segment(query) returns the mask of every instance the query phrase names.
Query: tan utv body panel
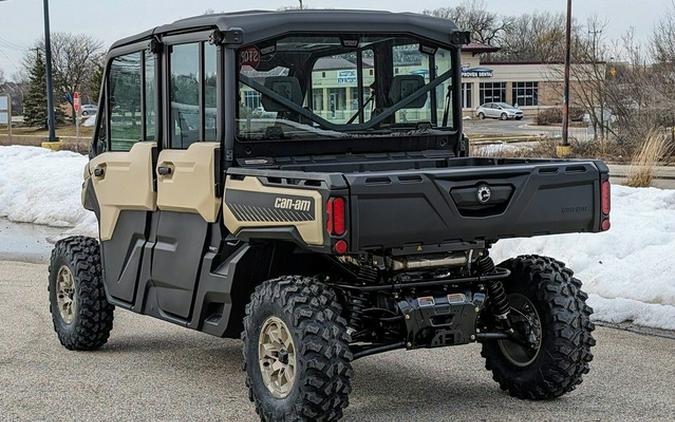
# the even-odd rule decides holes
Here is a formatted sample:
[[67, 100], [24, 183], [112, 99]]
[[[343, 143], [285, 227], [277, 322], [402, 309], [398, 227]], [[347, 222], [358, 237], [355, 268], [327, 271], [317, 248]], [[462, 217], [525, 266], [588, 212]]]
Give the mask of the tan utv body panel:
[[215, 167], [216, 151], [219, 147], [219, 142], [198, 142], [192, 144], [185, 150], [166, 149], [159, 153], [157, 168], [164, 166], [171, 168], [171, 174], [161, 176], [157, 170], [157, 206], [160, 210], [193, 213], [198, 214], [208, 222], [216, 222], [222, 199], [217, 197], [216, 192]]
[[[139, 210], [154, 211], [156, 207], [156, 194], [153, 188], [152, 150], [156, 143], [138, 142], [127, 152], [105, 152], [92, 159], [88, 164], [88, 168], [85, 172], [85, 182], [87, 177], [91, 178], [100, 210], [99, 222], [100, 232], [100, 241], [111, 240], [121, 210]], [[95, 168], [101, 168], [104, 172], [102, 176], [95, 176]]]
[[317, 191], [302, 189], [285, 188], [265, 186], [254, 176], [247, 176], [242, 180], [238, 180], [228, 176], [226, 180], [224, 198], [227, 198], [227, 191], [236, 190], [279, 195], [287, 195], [299, 197], [305, 197], [314, 201], [314, 207], [315, 211], [313, 220], [305, 221], [283, 221], [262, 218], [257, 221], [239, 221], [226, 202], [223, 208], [223, 218], [225, 227], [232, 233], [236, 235], [241, 229], [248, 228], [281, 227], [294, 226], [297, 230], [304, 242], [309, 245], [322, 246], [324, 242], [323, 211], [322, 195]]
[[86, 162], [88, 163], [84, 166], [83, 175], [83, 181], [81, 191], [81, 203], [83, 207], [85, 207], [87, 187], [89, 181], [91, 177], [90, 164], [90, 162]]

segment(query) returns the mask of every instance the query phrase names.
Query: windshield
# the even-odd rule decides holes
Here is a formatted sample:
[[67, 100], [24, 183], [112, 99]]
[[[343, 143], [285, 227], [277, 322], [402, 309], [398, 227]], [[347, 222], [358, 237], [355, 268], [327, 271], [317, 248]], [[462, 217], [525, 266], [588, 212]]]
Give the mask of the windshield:
[[430, 134], [443, 134], [453, 126], [452, 92], [453, 60], [450, 51], [410, 37], [385, 36], [288, 36], [257, 45], [244, 47], [239, 51], [239, 104], [237, 120], [237, 138], [246, 141], [284, 139], [312, 139]]

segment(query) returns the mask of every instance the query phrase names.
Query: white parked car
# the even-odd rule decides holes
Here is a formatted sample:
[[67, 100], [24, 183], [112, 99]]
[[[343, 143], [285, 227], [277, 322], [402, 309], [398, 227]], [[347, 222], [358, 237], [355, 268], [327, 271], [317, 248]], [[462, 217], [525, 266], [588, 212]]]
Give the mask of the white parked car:
[[515, 119], [516, 120], [521, 120], [524, 115], [521, 109], [503, 102], [499, 102], [497, 103], [487, 103], [482, 105], [476, 109], [476, 116], [480, 119], [491, 118], [495, 118], [503, 120]]

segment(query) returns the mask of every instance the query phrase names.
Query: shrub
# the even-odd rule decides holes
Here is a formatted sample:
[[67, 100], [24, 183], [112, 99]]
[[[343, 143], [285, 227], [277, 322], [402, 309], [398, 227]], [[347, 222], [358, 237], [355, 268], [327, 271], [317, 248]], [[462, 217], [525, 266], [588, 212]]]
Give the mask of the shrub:
[[537, 115], [536, 118], [536, 125], [545, 125], [558, 124], [562, 123], [562, 110], [558, 108], [551, 108], [540, 111]]
[[[562, 108], [549, 108], [539, 112], [536, 117], [536, 121], [537, 125], [543, 125], [562, 124], [563, 115]], [[579, 107], [570, 107], [569, 112], [569, 117], [571, 122], [578, 122], [582, 121], [585, 113], [584, 109]]]

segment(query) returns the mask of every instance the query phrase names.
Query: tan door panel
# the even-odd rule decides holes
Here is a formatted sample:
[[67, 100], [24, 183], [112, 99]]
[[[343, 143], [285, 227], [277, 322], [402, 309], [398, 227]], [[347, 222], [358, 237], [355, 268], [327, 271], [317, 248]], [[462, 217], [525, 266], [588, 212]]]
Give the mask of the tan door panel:
[[[314, 190], [264, 186], [255, 176], [246, 176], [242, 181], [228, 176], [226, 180], [224, 197], [227, 199], [223, 208], [223, 216], [224, 224], [231, 233], [237, 234], [241, 229], [248, 228], [275, 227], [283, 227], [294, 226], [302, 238], [308, 245], [322, 245], [324, 240], [323, 209], [321, 193]], [[257, 206], [251, 203], [237, 203], [228, 199], [242, 194], [253, 193], [259, 198], [270, 197], [278, 203], [271, 207]], [[304, 202], [313, 204], [309, 207], [302, 208], [308, 211], [303, 214], [296, 212], [276, 208], [277, 205], [283, 205], [276, 198], [305, 198]]]
[[111, 239], [121, 210], [141, 210], [154, 211], [156, 207], [156, 194], [153, 188], [152, 148], [157, 144], [148, 142], [139, 142], [134, 144], [129, 152], [107, 152], [99, 155], [90, 161], [88, 171], [92, 180], [100, 210], [100, 240], [105, 241]]
[[216, 196], [215, 166], [216, 152], [220, 144], [216, 142], [198, 142], [190, 145], [187, 150], [177, 150], [169, 149], [161, 151], [159, 155], [157, 169], [157, 191], [157, 205], [160, 210], [195, 213], [200, 215], [208, 222], [215, 222], [221, 205], [221, 199]]

